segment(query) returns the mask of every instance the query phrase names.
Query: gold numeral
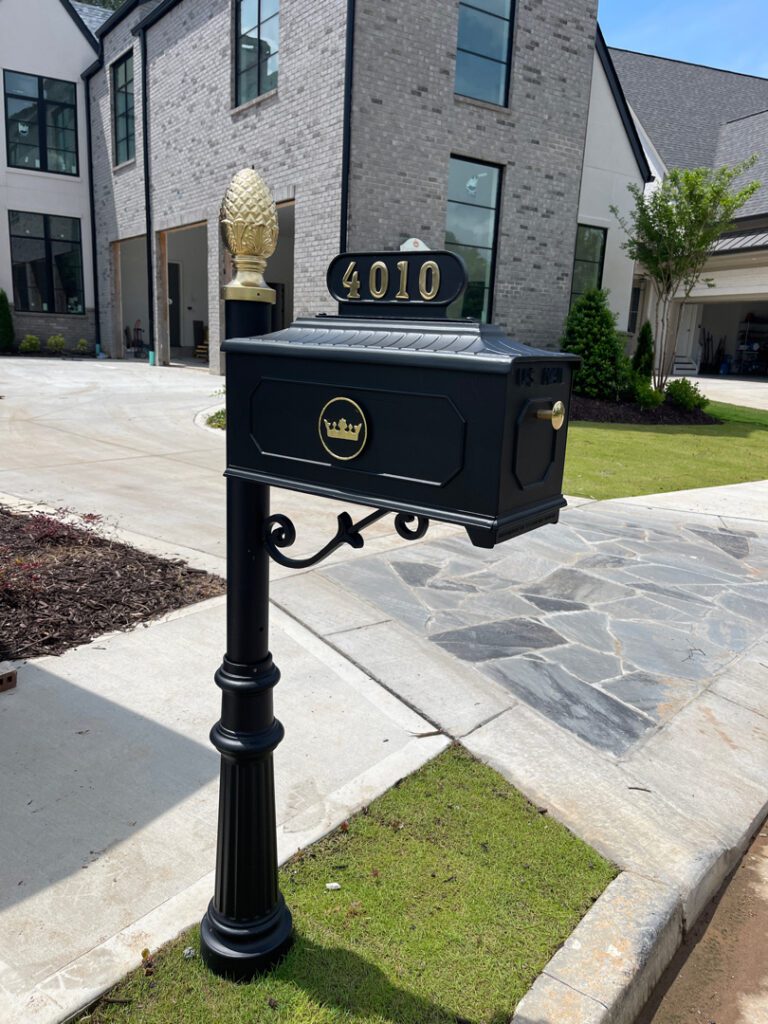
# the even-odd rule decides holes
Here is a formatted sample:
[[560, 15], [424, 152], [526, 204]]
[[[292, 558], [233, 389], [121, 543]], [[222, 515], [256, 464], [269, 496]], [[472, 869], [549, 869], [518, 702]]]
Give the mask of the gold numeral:
[[406, 260], [402, 260], [397, 263], [397, 267], [400, 273], [400, 287], [394, 298], [408, 300], [409, 296], [407, 289], [407, 282], [408, 264]]
[[[438, 293], [440, 285], [440, 271], [438, 266], [434, 261], [428, 260], [421, 266], [419, 274], [419, 292], [422, 299], [428, 301], [434, 299]], [[431, 281], [429, 287], [427, 285], [427, 276], [428, 272], [431, 276]]]
[[347, 299], [360, 299], [360, 286], [359, 275], [356, 269], [356, 263], [352, 260], [348, 266], [346, 271], [342, 279], [342, 284], [348, 291]]
[[378, 299], [383, 298], [387, 292], [389, 281], [389, 274], [387, 266], [381, 261], [376, 261], [371, 265], [369, 276], [369, 287], [372, 297]]

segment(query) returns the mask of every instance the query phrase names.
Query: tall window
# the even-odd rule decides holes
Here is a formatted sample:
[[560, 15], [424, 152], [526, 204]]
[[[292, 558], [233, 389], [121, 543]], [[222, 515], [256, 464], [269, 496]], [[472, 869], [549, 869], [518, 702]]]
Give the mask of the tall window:
[[114, 140], [114, 163], [118, 165], [133, 159], [135, 154], [134, 89], [133, 56], [130, 52], [112, 65], [113, 136]]
[[78, 175], [76, 95], [75, 83], [5, 70], [4, 75], [7, 153], [8, 166], [26, 169], [73, 175]]
[[584, 225], [578, 225], [571, 291], [571, 306], [583, 294], [588, 291], [602, 286], [602, 281], [607, 229]]
[[642, 287], [639, 285], [634, 285], [631, 290], [630, 307], [629, 306], [627, 333], [634, 334], [637, 330], [637, 324], [642, 294]]
[[457, 47], [455, 93], [506, 107], [508, 98], [512, 21], [512, 0], [462, 0], [459, 5], [459, 21]]
[[81, 242], [81, 228], [79, 219], [34, 213], [9, 211], [14, 306], [16, 310], [45, 313], [82, 314], [85, 310]]
[[502, 171], [496, 166], [453, 157], [450, 161], [448, 184], [448, 196], [445, 247], [461, 256], [467, 266], [469, 282], [465, 293], [449, 308], [449, 315], [455, 318], [470, 317], [486, 322], [490, 319], [495, 265], [499, 186]]
[[279, 0], [236, 0], [236, 105], [240, 105], [277, 87], [279, 36]]

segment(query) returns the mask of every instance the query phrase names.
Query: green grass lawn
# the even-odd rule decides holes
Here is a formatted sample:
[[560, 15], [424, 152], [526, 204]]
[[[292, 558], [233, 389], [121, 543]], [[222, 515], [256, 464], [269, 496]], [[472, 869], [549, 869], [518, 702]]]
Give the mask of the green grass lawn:
[[564, 492], [572, 495], [602, 499], [655, 493], [768, 479], [768, 412], [719, 403], [711, 402], [706, 411], [725, 422], [719, 425], [699, 426], [658, 426], [577, 422], [570, 424], [565, 467]]
[[[183, 948], [200, 943], [196, 928], [155, 955], [151, 977], [140, 968], [81, 1020], [105, 1024], [375, 1024], [507, 1024], [515, 1006], [543, 967], [617, 871], [586, 845], [533, 806], [497, 774], [455, 746], [375, 802], [343, 828], [297, 856], [281, 870], [281, 886], [294, 915], [297, 942], [275, 972], [250, 984], [234, 984], [212, 976], [198, 957], [183, 959]], [[327, 882], [340, 882], [340, 891], [326, 891]]]

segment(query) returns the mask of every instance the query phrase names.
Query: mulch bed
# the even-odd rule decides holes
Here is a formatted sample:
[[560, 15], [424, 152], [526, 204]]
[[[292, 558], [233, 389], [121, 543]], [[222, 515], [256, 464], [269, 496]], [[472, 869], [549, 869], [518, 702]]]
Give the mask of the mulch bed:
[[[224, 580], [176, 561], [162, 559], [47, 515], [14, 513], [0, 507], [0, 660], [55, 655], [107, 632], [126, 629], [166, 612], [225, 593]], [[84, 522], [97, 523], [98, 516], [83, 516]]]
[[609, 402], [575, 395], [571, 399], [570, 421], [588, 421], [606, 423], [648, 424], [659, 425], [706, 425], [719, 424], [723, 422], [701, 410], [687, 412], [666, 402], [656, 409], [643, 409], [632, 403]]

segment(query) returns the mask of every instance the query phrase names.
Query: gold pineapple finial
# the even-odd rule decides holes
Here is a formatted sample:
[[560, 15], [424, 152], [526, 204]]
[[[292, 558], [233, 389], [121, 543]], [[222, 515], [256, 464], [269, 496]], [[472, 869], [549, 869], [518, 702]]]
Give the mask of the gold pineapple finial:
[[235, 269], [234, 277], [222, 290], [222, 298], [275, 303], [275, 291], [266, 285], [263, 275], [269, 257], [275, 252], [278, 236], [278, 224], [276, 207], [268, 186], [255, 170], [248, 168], [240, 171], [233, 177], [224, 196], [220, 213], [220, 226], [224, 243], [233, 258]]

